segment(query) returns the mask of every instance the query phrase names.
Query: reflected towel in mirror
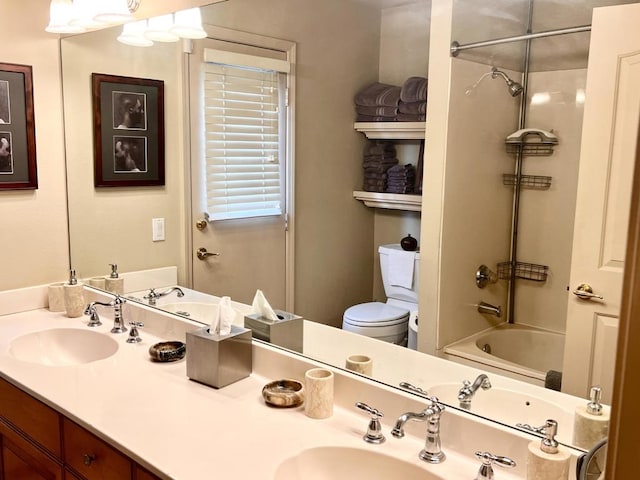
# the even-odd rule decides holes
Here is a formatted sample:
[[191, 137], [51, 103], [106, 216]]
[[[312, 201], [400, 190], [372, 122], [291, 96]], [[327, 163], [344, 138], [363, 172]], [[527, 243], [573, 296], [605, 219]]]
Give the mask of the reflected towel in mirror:
[[397, 251], [393, 250], [389, 252], [389, 280], [392, 286], [400, 286], [406, 288], [411, 289], [413, 285], [413, 278], [415, 259], [415, 252], [403, 251]]

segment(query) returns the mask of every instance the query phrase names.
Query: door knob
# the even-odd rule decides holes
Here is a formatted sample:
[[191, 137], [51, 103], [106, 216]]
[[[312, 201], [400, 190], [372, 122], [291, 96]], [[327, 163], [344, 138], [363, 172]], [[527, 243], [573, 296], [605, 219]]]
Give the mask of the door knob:
[[603, 296], [599, 295], [593, 293], [593, 289], [589, 284], [583, 283], [578, 286], [572, 293], [582, 300], [587, 300], [596, 299], [603, 300]]
[[204, 218], [197, 221], [196, 221], [195, 225], [197, 229], [201, 231], [205, 229], [206, 228], [209, 221], [209, 214], [206, 212], [203, 214]]
[[195, 225], [197, 229], [201, 231], [205, 229], [207, 225], [207, 221], [203, 219], [196, 221]]
[[221, 254], [217, 253], [212, 253], [208, 252], [206, 248], [202, 247], [201, 247], [197, 249], [196, 254], [198, 259], [201, 260], [205, 260], [209, 257], [215, 256], [219, 256]]

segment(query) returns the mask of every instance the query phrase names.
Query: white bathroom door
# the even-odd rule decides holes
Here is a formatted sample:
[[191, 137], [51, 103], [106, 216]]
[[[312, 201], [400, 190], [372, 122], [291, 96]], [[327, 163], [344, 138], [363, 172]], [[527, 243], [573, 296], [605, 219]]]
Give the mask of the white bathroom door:
[[205, 148], [212, 148], [205, 135], [205, 116], [203, 71], [204, 49], [219, 47], [220, 43], [210, 39], [193, 41], [193, 49], [189, 57], [190, 86], [189, 91], [191, 133], [191, 253], [192, 283], [194, 289], [217, 296], [230, 296], [232, 300], [251, 305], [256, 289], [261, 289], [273, 308], [286, 310], [286, 284], [287, 214], [284, 210], [278, 215], [204, 222], [206, 208], [207, 184], [205, 161]]
[[[586, 397], [591, 386], [601, 386], [604, 401], [610, 404], [613, 381], [630, 200], [640, 112], [640, 32], [640, 4], [631, 4], [622, 6], [595, 9], [593, 17], [583, 127], [568, 306], [562, 389], [566, 393]], [[604, 297], [600, 299], [583, 300], [572, 293], [578, 286], [585, 283], [591, 286], [594, 294]]]

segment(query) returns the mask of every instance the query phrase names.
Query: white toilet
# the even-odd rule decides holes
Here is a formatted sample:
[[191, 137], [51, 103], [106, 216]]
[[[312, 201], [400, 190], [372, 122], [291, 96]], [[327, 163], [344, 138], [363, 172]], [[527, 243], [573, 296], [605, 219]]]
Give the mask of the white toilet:
[[419, 252], [405, 252], [399, 244], [381, 245], [378, 249], [380, 257], [380, 266], [387, 302], [369, 302], [355, 305], [350, 307], [344, 312], [342, 329], [395, 344], [406, 346], [408, 335], [408, 324], [410, 313], [418, 310]]

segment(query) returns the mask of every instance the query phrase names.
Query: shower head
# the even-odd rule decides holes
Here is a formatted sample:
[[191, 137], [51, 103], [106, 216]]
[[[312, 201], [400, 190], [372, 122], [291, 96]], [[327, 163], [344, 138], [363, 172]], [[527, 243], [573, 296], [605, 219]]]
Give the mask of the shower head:
[[507, 84], [509, 92], [512, 97], [515, 97], [521, 94], [523, 90], [523, 86], [519, 83], [514, 81], [505, 73], [495, 67], [493, 67], [491, 71], [491, 76], [493, 80], [499, 76], [500, 76], [504, 79]]

